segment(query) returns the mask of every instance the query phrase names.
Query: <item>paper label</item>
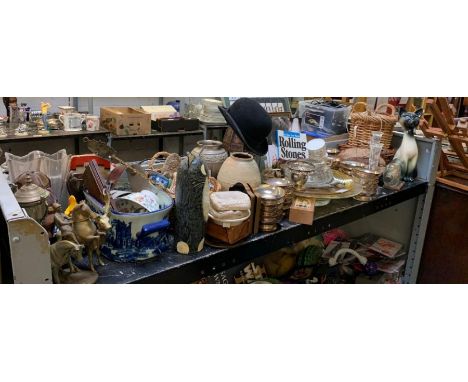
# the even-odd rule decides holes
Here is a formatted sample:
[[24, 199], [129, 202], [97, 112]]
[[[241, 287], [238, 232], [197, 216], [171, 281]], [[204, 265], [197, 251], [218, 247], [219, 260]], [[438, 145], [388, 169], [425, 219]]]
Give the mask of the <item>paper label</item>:
[[290, 160], [295, 159], [307, 159], [307, 151], [306, 147], [307, 141], [306, 135], [301, 133], [289, 131], [285, 131], [277, 130], [277, 137], [278, 157], [282, 159]]

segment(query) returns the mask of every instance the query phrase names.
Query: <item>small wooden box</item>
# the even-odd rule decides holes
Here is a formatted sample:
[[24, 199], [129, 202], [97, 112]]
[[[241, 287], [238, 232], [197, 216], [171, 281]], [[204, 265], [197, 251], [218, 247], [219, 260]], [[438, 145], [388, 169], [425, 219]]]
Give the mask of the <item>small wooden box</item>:
[[215, 223], [210, 219], [209, 219], [206, 225], [206, 234], [220, 241], [230, 244], [234, 244], [247, 237], [250, 235], [250, 218], [239, 225], [228, 228], [223, 227]]
[[251, 212], [251, 218], [253, 221], [253, 225], [252, 230], [253, 228], [253, 234], [257, 234], [259, 232], [259, 228], [261, 217], [261, 199], [256, 196], [253, 187], [249, 185], [250, 190], [254, 197], [254, 200], [252, 201]]
[[314, 216], [315, 204], [315, 198], [308, 198], [296, 197], [293, 202], [291, 206], [289, 216], [289, 220], [292, 222], [301, 224], [312, 225]]
[[258, 233], [258, 223], [257, 226], [257, 231], [255, 231], [255, 212], [256, 198], [255, 194], [249, 184], [245, 183], [244, 184], [245, 190], [251, 201], [251, 215], [249, 219], [250, 224], [249, 229], [250, 233], [253, 234]]

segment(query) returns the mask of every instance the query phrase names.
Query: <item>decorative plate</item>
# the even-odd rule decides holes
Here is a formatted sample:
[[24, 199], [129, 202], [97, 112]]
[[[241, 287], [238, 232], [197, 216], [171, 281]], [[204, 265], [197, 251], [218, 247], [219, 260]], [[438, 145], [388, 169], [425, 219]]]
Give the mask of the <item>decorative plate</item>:
[[341, 199], [353, 197], [361, 193], [362, 191], [362, 186], [359, 184], [353, 181], [351, 177], [336, 170], [333, 170], [334, 178], [340, 182], [345, 184], [344, 188], [333, 187], [327, 188], [316, 188], [308, 187], [306, 182], [306, 189], [299, 191], [295, 191], [295, 196], [309, 197], [313, 197], [319, 199]]

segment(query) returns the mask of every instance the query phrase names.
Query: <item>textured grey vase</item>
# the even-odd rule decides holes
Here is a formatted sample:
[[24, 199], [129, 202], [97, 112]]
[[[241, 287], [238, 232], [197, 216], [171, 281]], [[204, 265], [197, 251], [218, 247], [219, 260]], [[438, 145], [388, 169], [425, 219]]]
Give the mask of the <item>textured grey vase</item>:
[[227, 158], [228, 154], [224, 148], [222, 142], [214, 140], [202, 140], [197, 142], [197, 147], [194, 148], [191, 153], [196, 156], [200, 156], [201, 159], [205, 165], [206, 169], [210, 172], [211, 176], [217, 177], [220, 168], [223, 163]]

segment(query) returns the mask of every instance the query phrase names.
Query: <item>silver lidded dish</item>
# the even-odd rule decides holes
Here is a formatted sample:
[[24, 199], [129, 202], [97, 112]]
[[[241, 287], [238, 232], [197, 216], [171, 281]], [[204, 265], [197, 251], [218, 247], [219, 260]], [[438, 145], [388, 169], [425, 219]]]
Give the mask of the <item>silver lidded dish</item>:
[[304, 186], [307, 180], [310, 173], [315, 170], [312, 164], [305, 161], [292, 161], [287, 164], [287, 166], [291, 174], [291, 178], [295, 185], [296, 190], [300, 190], [304, 189]]
[[271, 186], [276, 187], [293, 187], [294, 184], [289, 179], [285, 178], [270, 178], [265, 180], [265, 183]]

